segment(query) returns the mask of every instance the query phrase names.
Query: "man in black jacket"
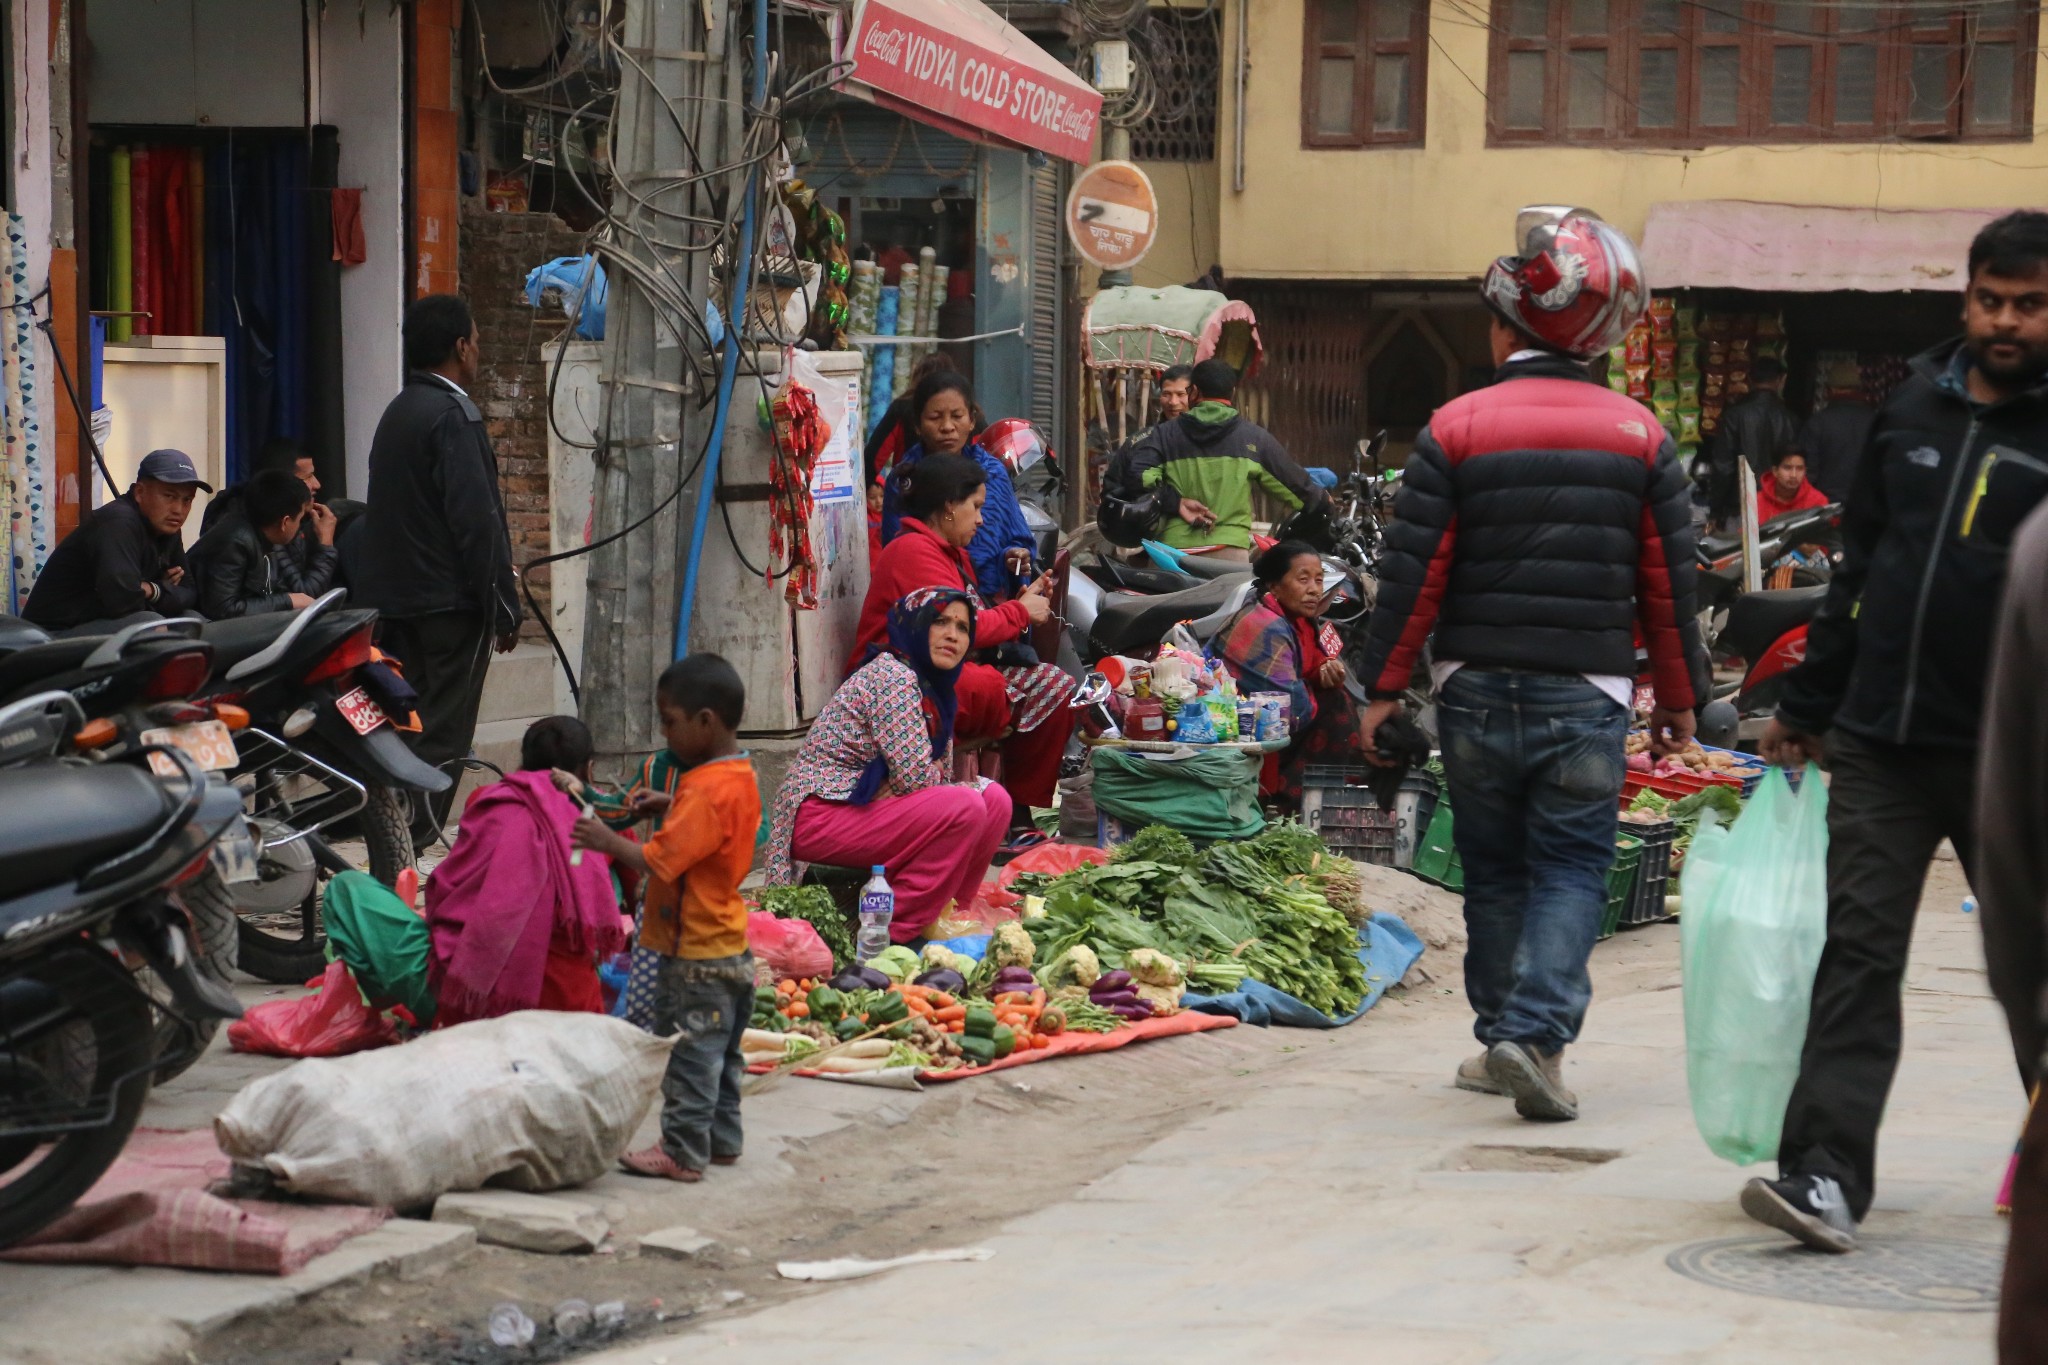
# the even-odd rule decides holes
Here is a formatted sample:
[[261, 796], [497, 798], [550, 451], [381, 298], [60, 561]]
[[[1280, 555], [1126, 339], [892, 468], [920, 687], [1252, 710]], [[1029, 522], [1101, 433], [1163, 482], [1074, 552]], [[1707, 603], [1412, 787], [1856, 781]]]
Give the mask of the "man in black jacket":
[[1902, 979], [1921, 889], [1938, 844], [1946, 838], [1972, 869], [1974, 768], [1995, 621], [2015, 532], [2048, 491], [2048, 213], [2018, 211], [1987, 225], [1970, 246], [1963, 336], [1915, 359], [1910, 376], [1879, 411], [1842, 522], [1844, 557], [1809, 633], [1806, 661], [1789, 676], [1784, 698], [1759, 747], [1766, 758], [1789, 765], [1825, 754], [1830, 761], [1827, 940], [1816, 975], [1800, 1073], [1783, 1119], [1778, 1181], [1751, 1180], [1741, 1194], [1744, 1212], [1821, 1250], [1848, 1251], [1873, 1198], [1877, 1131], [1900, 1051]]
[[[421, 759], [441, 766], [469, 754], [492, 646], [505, 653], [516, 644], [520, 614], [495, 457], [481, 412], [467, 393], [479, 371], [479, 341], [469, 308], [454, 295], [430, 295], [412, 302], [402, 324], [409, 379], [387, 408], [372, 439], [367, 509], [351, 561], [355, 599], [381, 611], [379, 645], [402, 662], [407, 681], [418, 691], [422, 731], [413, 747]], [[453, 787], [432, 801], [432, 830], [422, 821], [416, 832], [431, 836], [444, 823]]]
[[297, 475], [280, 469], [265, 469], [242, 485], [236, 502], [190, 551], [190, 566], [200, 585], [200, 611], [215, 621], [250, 614], [302, 609], [330, 587], [335, 573], [334, 520], [330, 514], [316, 530], [304, 564], [292, 553], [312, 504], [311, 490]]
[[1786, 376], [1785, 366], [1773, 357], [1762, 357], [1752, 365], [1749, 395], [1725, 408], [1711, 448], [1712, 482], [1709, 501], [1711, 518], [1725, 526], [1739, 520], [1738, 472], [1756, 476], [1771, 468], [1777, 452], [1797, 444], [1797, 427], [1781, 396]]
[[1806, 455], [1808, 480], [1832, 501], [1840, 502], [1847, 496], [1876, 418], [1876, 410], [1862, 398], [1860, 371], [1854, 362], [1843, 362], [1829, 377], [1829, 401], [1808, 419], [1797, 446]]
[[53, 552], [22, 610], [24, 618], [48, 630], [80, 634], [105, 632], [140, 612], [174, 617], [191, 611], [197, 602], [196, 586], [188, 579], [181, 533], [199, 490], [214, 491], [201, 479], [191, 458], [182, 451], [161, 448], [145, 456], [129, 492], [95, 509]]

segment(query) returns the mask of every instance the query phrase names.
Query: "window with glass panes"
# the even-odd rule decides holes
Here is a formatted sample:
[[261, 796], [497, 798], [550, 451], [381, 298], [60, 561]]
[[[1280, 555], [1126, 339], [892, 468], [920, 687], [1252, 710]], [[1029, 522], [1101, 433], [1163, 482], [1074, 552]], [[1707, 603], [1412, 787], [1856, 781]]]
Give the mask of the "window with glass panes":
[[1304, 146], [1418, 145], [1423, 141], [1428, 32], [1428, 0], [1306, 0], [1302, 125]]
[[1492, 47], [1489, 75], [1490, 138], [1495, 142], [1618, 142], [1681, 144], [1898, 138], [2030, 139], [2037, 0], [1971, 0], [1958, 8], [1851, 0], [1492, 0]]

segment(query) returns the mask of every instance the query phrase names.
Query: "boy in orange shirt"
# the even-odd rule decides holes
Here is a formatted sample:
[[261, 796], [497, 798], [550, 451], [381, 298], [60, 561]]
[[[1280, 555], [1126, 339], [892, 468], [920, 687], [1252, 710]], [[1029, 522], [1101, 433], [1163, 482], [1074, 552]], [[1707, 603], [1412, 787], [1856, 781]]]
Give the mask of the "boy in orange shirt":
[[592, 816], [577, 820], [574, 841], [648, 875], [639, 944], [662, 958], [655, 994], [654, 1032], [679, 1034], [664, 1075], [660, 1144], [621, 1157], [627, 1171], [687, 1182], [699, 1181], [707, 1164], [730, 1165], [742, 1150], [739, 1085], [746, 1071], [740, 1044], [753, 1012], [754, 962], [747, 945], [747, 911], [738, 890], [751, 865], [762, 810], [755, 775], [735, 736], [744, 710], [744, 686], [734, 667], [715, 654], [694, 654], [671, 665], [659, 678], [656, 697], [663, 739], [682, 774], [672, 796], [641, 792], [634, 807], [641, 815], [666, 811], [659, 828], [643, 846], [626, 839]]

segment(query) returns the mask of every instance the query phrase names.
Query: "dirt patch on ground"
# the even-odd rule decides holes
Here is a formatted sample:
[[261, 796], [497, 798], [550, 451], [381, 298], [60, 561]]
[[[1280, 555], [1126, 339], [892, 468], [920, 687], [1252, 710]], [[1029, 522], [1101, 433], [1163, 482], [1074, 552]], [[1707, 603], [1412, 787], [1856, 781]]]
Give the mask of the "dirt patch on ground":
[[[779, 1278], [775, 1262], [851, 1256], [882, 1258], [937, 1247], [968, 1246], [1012, 1218], [1062, 1200], [1176, 1129], [1243, 1098], [1301, 1055], [1291, 1031], [1243, 1027], [979, 1079], [932, 1086], [917, 1102], [798, 1146], [790, 1153], [791, 1177], [750, 1193], [739, 1208], [707, 1180], [703, 1211], [690, 1224], [719, 1239], [718, 1247], [686, 1262], [637, 1255], [632, 1244], [606, 1255], [546, 1256], [488, 1247], [436, 1276], [411, 1282], [385, 1280], [329, 1293], [277, 1316], [241, 1322], [197, 1345], [190, 1358], [208, 1365], [320, 1365], [357, 1361], [396, 1365], [509, 1365], [564, 1360], [629, 1341], [682, 1332], [716, 1314], [742, 1312], [818, 1289]], [[566, 1345], [553, 1340], [548, 1320], [554, 1305], [573, 1297], [594, 1303], [622, 1299], [630, 1315], [624, 1332]], [[491, 1345], [486, 1321], [494, 1304], [514, 1302], [540, 1326], [532, 1347], [508, 1350]]]
[[1405, 982], [1418, 985], [1417, 970], [1426, 974], [1421, 980], [1457, 977], [1467, 940], [1461, 895], [1436, 887], [1401, 869], [1364, 864], [1355, 864], [1363, 886], [1364, 905], [1369, 909], [1397, 914], [1422, 940], [1427, 951]]

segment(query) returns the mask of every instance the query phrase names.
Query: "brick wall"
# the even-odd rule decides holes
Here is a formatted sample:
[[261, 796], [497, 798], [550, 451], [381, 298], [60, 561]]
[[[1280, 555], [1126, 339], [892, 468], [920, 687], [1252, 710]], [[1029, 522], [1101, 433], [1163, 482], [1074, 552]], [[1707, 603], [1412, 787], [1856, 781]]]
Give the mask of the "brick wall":
[[[523, 292], [528, 271], [557, 257], [582, 253], [583, 238], [550, 213], [506, 214], [465, 207], [462, 220], [461, 287], [478, 323], [483, 365], [475, 395], [496, 450], [515, 566], [549, 553], [549, 490], [547, 456], [547, 371], [542, 349], [560, 333], [565, 322], [558, 308], [532, 309]], [[547, 567], [542, 567], [529, 580], [540, 610], [548, 610]], [[528, 614], [521, 630], [529, 638], [543, 638], [539, 624]]]

